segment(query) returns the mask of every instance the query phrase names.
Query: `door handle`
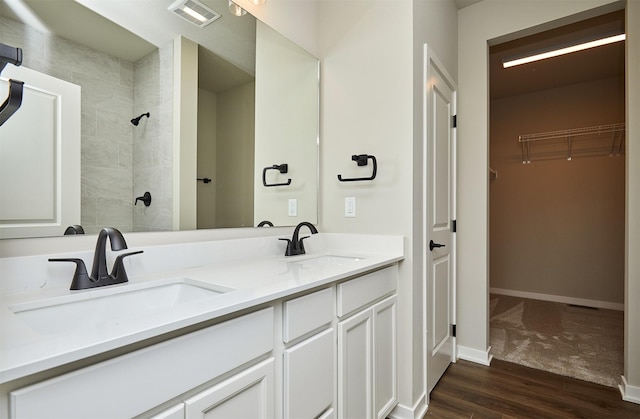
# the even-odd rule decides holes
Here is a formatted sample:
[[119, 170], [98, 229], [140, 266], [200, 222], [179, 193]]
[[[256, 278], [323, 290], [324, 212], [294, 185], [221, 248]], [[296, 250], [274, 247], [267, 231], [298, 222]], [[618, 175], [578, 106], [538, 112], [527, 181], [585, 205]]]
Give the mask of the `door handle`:
[[432, 252], [434, 248], [438, 248], [445, 247], [445, 245], [443, 244], [436, 243], [432, 240], [430, 240], [429, 245], [430, 252], [431, 250]]

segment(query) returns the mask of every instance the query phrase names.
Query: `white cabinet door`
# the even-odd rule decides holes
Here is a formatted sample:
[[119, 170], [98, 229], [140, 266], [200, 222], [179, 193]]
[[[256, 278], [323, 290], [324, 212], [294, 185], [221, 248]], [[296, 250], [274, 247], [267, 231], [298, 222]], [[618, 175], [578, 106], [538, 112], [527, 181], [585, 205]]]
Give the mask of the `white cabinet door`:
[[376, 304], [373, 308], [374, 345], [374, 391], [375, 411], [379, 419], [385, 418], [391, 411], [396, 404], [397, 400], [397, 334], [396, 330], [397, 306], [397, 297], [395, 296]]
[[385, 418], [396, 405], [397, 401], [397, 296], [392, 296], [357, 314], [338, 324], [338, 417], [346, 419], [361, 418]]
[[271, 358], [244, 371], [185, 401], [185, 419], [211, 419], [215, 418], [226, 419], [248, 419], [274, 418], [274, 359]]
[[372, 418], [373, 399], [372, 385], [373, 375], [373, 326], [372, 309], [367, 309], [343, 321], [338, 324], [338, 417], [347, 419]]
[[291, 348], [284, 351], [284, 415], [285, 419], [312, 418], [317, 418], [333, 405], [335, 384], [334, 377], [335, 353], [335, 330], [331, 328], [312, 337]]

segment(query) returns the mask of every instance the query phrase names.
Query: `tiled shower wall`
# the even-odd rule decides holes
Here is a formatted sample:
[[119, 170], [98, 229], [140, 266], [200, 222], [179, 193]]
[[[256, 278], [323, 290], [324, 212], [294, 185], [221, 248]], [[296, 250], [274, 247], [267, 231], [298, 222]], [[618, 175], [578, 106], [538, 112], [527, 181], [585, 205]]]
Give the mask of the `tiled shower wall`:
[[172, 126], [173, 46], [171, 43], [161, 48], [157, 49], [134, 64], [134, 116], [149, 112], [150, 118], [143, 117], [137, 127], [133, 127], [133, 187], [134, 197], [138, 197], [149, 191], [152, 197], [151, 206], [145, 207], [140, 200], [133, 208], [133, 223], [134, 231], [164, 231], [172, 229], [172, 161], [173, 157]]
[[[53, 35], [41, 32], [19, 22], [0, 16], [0, 37], [3, 43], [23, 49], [23, 66], [81, 86], [81, 220], [77, 220], [88, 233], [94, 233], [104, 226], [112, 226], [124, 231], [171, 230], [171, 160], [172, 130], [171, 125], [172, 99], [172, 45], [156, 50], [134, 64]], [[134, 198], [143, 194], [148, 189], [154, 198], [151, 207], [142, 210], [140, 202], [134, 207]], [[135, 127], [130, 123], [131, 118], [149, 110], [153, 118]]]

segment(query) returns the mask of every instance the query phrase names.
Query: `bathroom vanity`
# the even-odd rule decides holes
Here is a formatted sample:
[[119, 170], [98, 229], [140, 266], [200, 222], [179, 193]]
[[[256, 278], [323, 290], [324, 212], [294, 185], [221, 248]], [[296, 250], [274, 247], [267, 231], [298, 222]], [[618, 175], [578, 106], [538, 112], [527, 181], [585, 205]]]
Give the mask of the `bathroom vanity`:
[[[398, 264], [403, 258], [403, 237], [318, 234], [306, 240], [307, 255], [284, 257], [284, 244], [275, 237], [223, 240], [188, 244], [145, 247], [144, 254], [127, 262], [130, 283], [85, 291], [69, 291], [67, 286], [74, 268], [45, 263], [48, 255], [0, 259], [0, 272], [10, 280], [3, 284], [0, 308], [0, 365], [2, 416], [13, 418], [62, 417], [66, 418], [135, 417], [178, 418], [208, 417], [317, 418], [385, 417], [397, 403], [397, 306]], [[33, 281], [19, 281], [17, 266], [27, 263], [26, 273]], [[46, 273], [44, 284], [32, 278]], [[71, 255], [89, 259], [88, 254]]]

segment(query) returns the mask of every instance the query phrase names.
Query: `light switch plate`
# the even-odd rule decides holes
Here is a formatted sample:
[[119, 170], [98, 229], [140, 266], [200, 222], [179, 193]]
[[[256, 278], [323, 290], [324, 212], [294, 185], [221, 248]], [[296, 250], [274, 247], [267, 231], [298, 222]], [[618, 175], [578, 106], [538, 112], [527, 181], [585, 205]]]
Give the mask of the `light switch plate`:
[[344, 210], [345, 217], [356, 217], [356, 198], [354, 197], [345, 197], [345, 205]]
[[297, 199], [288, 199], [288, 216], [292, 217], [296, 217], [297, 215]]

